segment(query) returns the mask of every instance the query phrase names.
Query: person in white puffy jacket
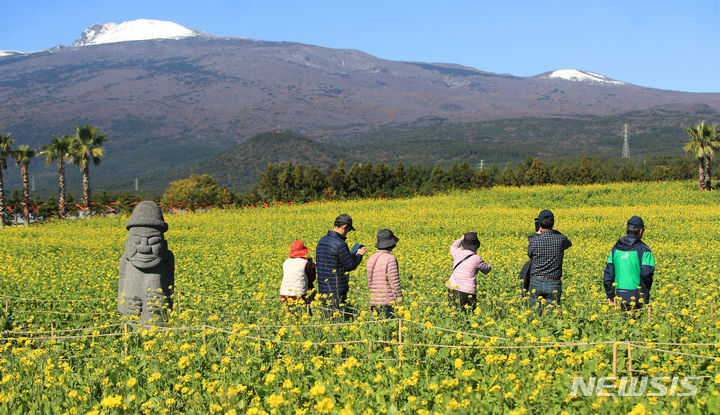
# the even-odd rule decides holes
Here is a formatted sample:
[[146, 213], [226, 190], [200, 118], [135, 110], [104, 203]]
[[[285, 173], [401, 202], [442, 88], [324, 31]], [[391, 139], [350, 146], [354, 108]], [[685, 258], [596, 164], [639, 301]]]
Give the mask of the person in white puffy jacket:
[[304, 305], [310, 302], [311, 298], [307, 295], [309, 290], [314, 288], [313, 283], [316, 277], [316, 268], [312, 258], [308, 257], [309, 250], [301, 240], [295, 240], [291, 245], [289, 256], [283, 263], [283, 277], [280, 288], [281, 302], [291, 305]]

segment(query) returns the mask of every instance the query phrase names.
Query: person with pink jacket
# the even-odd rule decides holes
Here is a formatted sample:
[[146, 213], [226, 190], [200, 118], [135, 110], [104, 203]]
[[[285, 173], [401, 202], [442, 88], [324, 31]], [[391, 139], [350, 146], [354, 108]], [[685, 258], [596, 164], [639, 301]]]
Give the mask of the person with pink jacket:
[[448, 297], [451, 305], [455, 306], [464, 311], [474, 311], [476, 304], [476, 279], [478, 271], [487, 274], [491, 271], [491, 266], [486, 262], [476, 252], [480, 245], [476, 232], [468, 232], [461, 238], [454, 241], [450, 247], [450, 253], [453, 259], [453, 271], [446, 285], [448, 292]]
[[368, 259], [367, 266], [367, 271], [368, 285], [370, 292], [370, 300], [371, 310], [387, 318], [393, 318], [395, 314], [394, 306], [401, 304], [403, 297], [399, 277], [399, 271], [398, 262], [396, 258], [391, 252], [399, 240], [390, 229], [381, 229], [377, 235], [377, 242], [374, 246], [379, 249]]

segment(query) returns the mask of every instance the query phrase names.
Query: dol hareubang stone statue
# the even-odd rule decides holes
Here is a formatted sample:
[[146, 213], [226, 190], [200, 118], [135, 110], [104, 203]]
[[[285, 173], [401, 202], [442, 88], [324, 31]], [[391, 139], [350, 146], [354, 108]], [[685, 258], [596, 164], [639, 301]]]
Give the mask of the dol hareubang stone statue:
[[174, 254], [168, 249], [164, 234], [168, 228], [158, 204], [152, 201], [142, 201], [135, 208], [130, 219], [126, 224], [129, 234], [125, 242], [125, 251], [119, 263], [118, 306], [119, 313], [128, 316], [137, 316], [139, 322], [161, 324], [166, 320], [167, 310], [172, 309], [172, 291], [174, 284]]

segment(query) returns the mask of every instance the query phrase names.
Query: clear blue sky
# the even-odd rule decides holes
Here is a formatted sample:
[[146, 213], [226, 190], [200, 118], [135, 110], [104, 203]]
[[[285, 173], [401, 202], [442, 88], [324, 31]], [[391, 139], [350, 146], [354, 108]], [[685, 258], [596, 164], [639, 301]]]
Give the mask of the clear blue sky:
[[558, 69], [571, 68], [596, 72], [615, 79], [647, 87], [698, 92], [720, 92], [720, 0], [685, 0], [513, 1], [448, 0], [444, 1], [366, 0], [354, 2], [338, 0], [327, 1], [185, 0], [24, 0], [0, 0], [0, 50], [34, 51], [72, 43], [86, 27], [95, 23], [120, 22], [142, 18], [168, 20], [216, 35], [246, 37], [264, 40], [299, 42], [334, 48], [358, 49], [381, 58], [395, 60], [456, 63], [491, 72], [530, 76]]

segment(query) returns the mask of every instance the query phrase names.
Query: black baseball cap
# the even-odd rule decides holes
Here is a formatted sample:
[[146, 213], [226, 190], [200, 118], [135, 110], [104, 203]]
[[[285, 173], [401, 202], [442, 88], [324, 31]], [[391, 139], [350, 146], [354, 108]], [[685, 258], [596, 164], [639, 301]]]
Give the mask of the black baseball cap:
[[554, 219], [554, 215], [550, 210], [544, 209], [538, 215], [538, 220], [549, 219]]
[[628, 225], [631, 225], [637, 228], [643, 229], [645, 228], [643, 219], [641, 217], [637, 216], [632, 216], [627, 222]]
[[349, 230], [356, 230], [353, 226], [353, 221], [349, 214], [341, 214], [336, 218], [335, 223], [347, 224]]

